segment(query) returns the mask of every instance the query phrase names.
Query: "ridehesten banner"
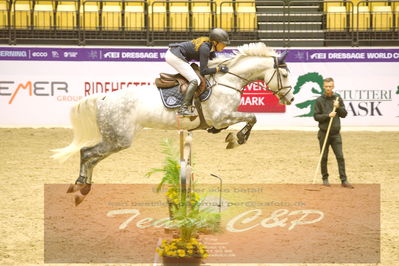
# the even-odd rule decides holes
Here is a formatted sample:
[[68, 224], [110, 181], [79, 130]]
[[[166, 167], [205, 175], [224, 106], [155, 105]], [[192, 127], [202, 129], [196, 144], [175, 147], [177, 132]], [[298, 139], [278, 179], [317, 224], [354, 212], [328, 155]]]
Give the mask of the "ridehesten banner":
[[[99, 93], [105, 93], [128, 88], [147, 89], [154, 88], [154, 80], [160, 72], [175, 73], [176, 71], [163, 61], [166, 48], [82, 48], [34, 47], [7, 47], [0, 47], [0, 126], [69, 126], [69, 109], [75, 102], [88, 95]], [[266, 91], [257, 83], [250, 84], [246, 87], [238, 110], [244, 112], [256, 112], [258, 120], [257, 126], [315, 126], [316, 124], [312, 117], [315, 99], [322, 94], [322, 78], [331, 77], [335, 79], [335, 91], [341, 95], [348, 111], [348, 117], [342, 120], [343, 126], [399, 126], [399, 48], [397, 49], [291, 49], [287, 59], [291, 75], [291, 81], [295, 96], [295, 102], [290, 106], [279, 105], [277, 99], [271, 93]], [[233, 49], [229, 49], [224, 54], [231, 57]]]

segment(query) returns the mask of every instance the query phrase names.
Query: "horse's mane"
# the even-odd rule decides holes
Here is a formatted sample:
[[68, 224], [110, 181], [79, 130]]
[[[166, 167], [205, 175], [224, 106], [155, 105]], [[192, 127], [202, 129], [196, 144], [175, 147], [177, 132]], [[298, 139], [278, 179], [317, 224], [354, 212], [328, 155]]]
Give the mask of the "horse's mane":
[[[256, 43], [251, 43], [240, 46], [235, 50], [232, 52], [236, 55], [233, 57], [220, 56], [211, 61], [210, 60], [210, 64], [215, 66], [220, 64], [222, 63], [230, 66], [234, 64], [240, 59], [243, 57], [251, 56], [264, 57], [269, 57], [278, 56], [278, 55], [274, 50], [273, 48], [267, 46], [262, 42], [258, 42]], [[231, 58], [231, 60], [227, 61], [226, 60], [228, 59]]]

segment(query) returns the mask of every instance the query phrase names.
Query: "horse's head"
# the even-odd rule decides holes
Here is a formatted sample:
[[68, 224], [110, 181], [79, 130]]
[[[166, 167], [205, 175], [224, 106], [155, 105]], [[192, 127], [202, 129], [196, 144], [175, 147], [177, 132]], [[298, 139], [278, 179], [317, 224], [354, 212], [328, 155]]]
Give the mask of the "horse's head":
[[294, 101], [294, 95], [292, 89], [289, 79], [289, 71], [285, 59], [289, 51], [285, 51], [278, 56], [273, 57], [274, 62], [273, 67], [266, 70], [265, 77], [265, 81], [270, 90], [280, 99], [280, 103], [284, 104], [289, 105]]
[[[289, 71], [285, 61], [285, 59], [288, 53], [284, 52], [279, 55], [270, 47], [267, 47], [265, 43], [261, 42], [255, 43], [245, 44], [241, 46], [234, 52], [235, 56], [227, 59], [222, 57], [212, 61], [210, 67], [220, 66], [222, 64], [227, 64], [230, 70], [227, 77], [231, 80], [223, 80], [222, 84], [228, 84], [228, 82], [235, 83], [237, 82], [233, 76], [239, 78], [242, 83], [241, 85], [244, 86], [250, 82], [262, 79], [264, 80], [271, 91], [280, 99], [280, 103], [289, 105], [294, 101], [294, 97], [289, 80]], [[232, 88], [233, 86], [229, 85], [228, 87]]]

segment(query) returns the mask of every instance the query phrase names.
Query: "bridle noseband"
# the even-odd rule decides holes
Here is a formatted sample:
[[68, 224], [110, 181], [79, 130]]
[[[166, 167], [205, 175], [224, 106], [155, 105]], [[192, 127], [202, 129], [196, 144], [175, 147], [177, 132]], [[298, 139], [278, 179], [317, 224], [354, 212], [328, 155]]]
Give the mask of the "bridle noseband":
[[[282, 68], [287, 68], [287, 66], [284, 62], [284, 64], [279, 64], [277, 57], [273, 57], [274, 61], [274, 69], [275, 69], [270, 79], [266, 82], [266, 86], [268, 86], [271, 81], [276, 74], [277, 73], [278, 90], [277, 91], [273, 91], [273, 95], [278, 95], [280, 99], [285, 97], [292, 89], [292, 86], [283, 86], [282, 83], [281, 75], [279, 69]], [[284, 89], [290, 89], [283, 95], [281, 95], [280, 91]], [[271, 91], [270, 89], [269, 91]]]
[[[267, 91], [269, 91], [273, 93], [273, 95], [277, 95], [280, 99], [285, 97], [292, 89], [292, 86], [283, 86], [280, 72], [280, 68], [287, 68], [287, 66], [284, 62], [284, 64], [279, 64], [277, 57], [273, 56], [274, 62], [274, 69], [275, 69], [271, 77], [266, 83], [266, 87], [261, 84], [258, 84], [261, 88]], [[268, 86], [276, 74], [277, 74], [278, 89], [275, 91], [269, 89]], [[247, 82], [247, 84], [251, 82], [251, 81], [247, 79], [229, 71], [226, 73], [237, 77]], [[239, 89], [239, 90], [231, 86], [220, 83], [217, 84], [219, 84], [233, 89], [239, 91], [241, 95], [243, 92], [242, 93], [243, 88]], [[286, 91], [282, 96], [281, 91], [285, 89], [290, 89]], [[222, 65], [225, 62], [229, 60], [225, 60], [220, 64], [218, 66]]]

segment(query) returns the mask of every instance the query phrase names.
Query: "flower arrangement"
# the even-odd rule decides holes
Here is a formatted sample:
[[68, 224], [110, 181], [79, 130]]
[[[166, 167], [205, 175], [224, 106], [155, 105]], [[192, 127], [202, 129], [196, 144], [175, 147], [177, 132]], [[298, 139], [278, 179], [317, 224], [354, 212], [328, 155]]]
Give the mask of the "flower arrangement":
[[[166, 193], [167, 201], [171, 204], [177, 209], [177, 207], [181, 204], [181, 200], [180, 196], [179, 189], [174, 186], [171, 186]], [[189, 192], [189, 194], [188, 196], [190, 200], [188, 203], [192, 206], [190, 207], [195, 207], [199, 205], [201, 199], [198, 193], [194, 192]]]
[[188, 194], [189, 202], [181, 202], [180, 187], [179, 183], [180, 173], [180, 165], [178, 153], [176, 149], [173, 145], [173, 142], [167, 139], [161, 143], [162, 148], [162, 153], [165, 154], [165, 160], [164, 164], [162, 168], [153, 168], [145, 175], [148, 177], [156, 173], [162, 173], [163, 175], [162, 179], [157, 188], [157, 192], [160, 192], [165, 185], [167, 185], [168, 189], [166, 193], [166, 196], [169, 208], [169, 215], [171, 220], [175, 219], [174, 218], [174, 213], [178, 211], [179, 207], [184, 204], [189, 204], [193, 207], [199, 207], [200, 201], [200, 196], [195, 192], [191, 192]]
[[208, 254], [205, 246], [200, 243], [197, 239], [193, 238], [187, 241], [180, 238], [177, 239], [167, 240], [163, 240], [161, 245], [156, 250], [159, 255], [163, 257], [170, 257], [181, 258], [188, 257], [207, 258]]
[[160, 192], [164, 185], [169, 185], [165, 194], [168, 203], [170, 220], [168, 228], [179, 232], [172, 240], [163, 240], [161, 245], [156, 249], [157, 253], [163, 258], [164, 265], [175, 265], [183, 261], [187, 265], [199, 265], [201, 260], [209, 256], [204, 245], [199, 242], [196, 238], [199, 232], [209, 232], [211, 233], [220, 231], [220, 214], [212, 212], [210, 208], [204, 208], [200, 206], [204, 198], [194, 191], [189, 191], [185, 197], [181, 197], [179, 180], [180, 176], [180, 164], [178, 154], [169, 140], [162, 142], [163, 152], [166, 156], [165, 162], [162, 168], [154, 168], [146, 175], [149, 176], [157, 172], [163, 173], [163, 177], [156, 191]]

